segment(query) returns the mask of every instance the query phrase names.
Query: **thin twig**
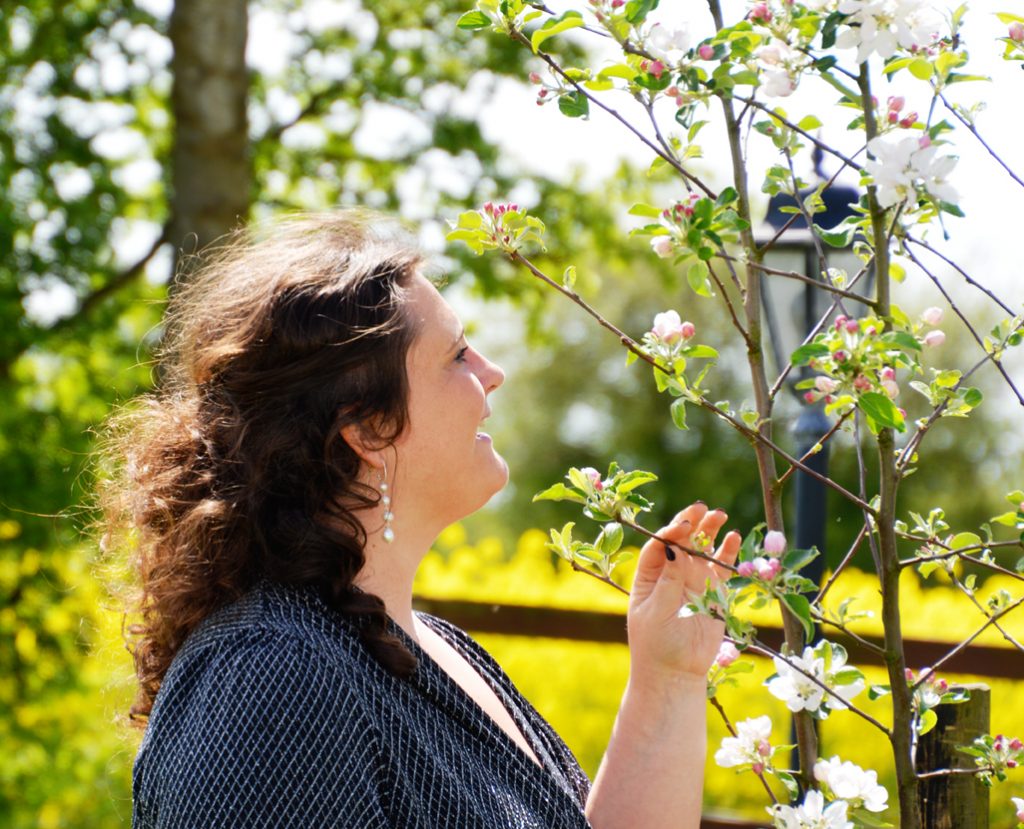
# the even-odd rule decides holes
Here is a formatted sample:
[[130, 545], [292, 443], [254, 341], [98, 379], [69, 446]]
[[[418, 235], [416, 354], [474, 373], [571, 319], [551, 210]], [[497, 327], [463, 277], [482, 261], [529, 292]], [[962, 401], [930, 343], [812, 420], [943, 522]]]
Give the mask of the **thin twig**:
[[833, 572], [828, 580], [817, 595], [811, 602], [812, 605], [821, 603], [836, 580], [851, 560], [858, 550], [868, 530], [866, 522], [861, 528], [857, 536], [837, 568]]
[[949, 112], [953, 114], [968, 130], [979, 142], [991, 156], [1005, 171], [1016, 183], [1024, 187], [1024, 182], [993, 149], [984, 139], [978, 131], [974, 124], [964, 117], [960, 111], [948, 101], [944, 95], [940, 92], [938, 96]]
[[984, 624], [968, 638], [957, 645], [934, 663], [926, 670], [921, 672], [921, 678], [914, 683], [912, 690], [916, 688], [941, 666], [965, 649], [990, 626], [1014, 609], [1024, 603], [1024, 597], [1021, 597], [987, 619]]
[[[807, 461], [807, 459], [821, 451], [821, 447], [838, 431], [854, 410], [850, 410], [843, 414], [826, 433], [821, 436], [811, 448], [799, 459], [801, 463]], [[782, 476], [778, 480], [777, 484], [780, 488], [796, 470], [796, 466], [790, 466]]]

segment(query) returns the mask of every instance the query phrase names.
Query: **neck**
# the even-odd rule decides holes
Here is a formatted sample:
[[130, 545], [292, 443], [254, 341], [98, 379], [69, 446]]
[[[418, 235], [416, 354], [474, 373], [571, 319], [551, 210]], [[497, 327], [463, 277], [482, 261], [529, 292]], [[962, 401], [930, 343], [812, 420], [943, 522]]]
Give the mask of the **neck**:
[[384, 601], [388, 615], [415, 641], [419, 642], [412, 609], [413, 579], [419, 566], [441, 529], [426, 521], [400, 520], [397, 515], [392, 525], [394, 540], [386, 543], [383, 538], [383, 522], [378, 520], [379, 512], [375, 511], [366, 523], [370, 529], [364, 551], [366, 562], [354, 581], [361, 590], [379, 597]]

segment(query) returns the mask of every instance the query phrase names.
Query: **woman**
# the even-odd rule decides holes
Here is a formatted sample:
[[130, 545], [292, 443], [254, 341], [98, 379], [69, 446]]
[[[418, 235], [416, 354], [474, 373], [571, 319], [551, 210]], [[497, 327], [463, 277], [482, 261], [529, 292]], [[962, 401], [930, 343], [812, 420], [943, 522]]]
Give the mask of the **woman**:
[[[408, 238], [376, 215], [352, 211], [287, 220], [260, 238], [240, 234], [171, 296], [159, 391], [118, 417], [108, 450], [123, 461], [107, 488], [108, 544], [128, 545], [134, 553], [141, 585], [133, 650], [140, 685], [132, 716], [147, 727], [133, 770], [133, 826], [142, 827], [424, 827], [679, 827], [699, 824], [705, 741], [705, 675], [722, 637], [721, 625], [707, 618], [678, 618], [688, 590], [700, 590], [717, 567], [649, 542], [641, 553], [629, 607], [630, 679], [601, 769], [591, 787], [567, 748], [481, 648], [452, 624], [411, 610], [413, 574], [440, 530], [480, 507], [507, 482], [507, 467], [480, 426], [490, 414], [489, 395], [504, 381], [502, 372], [468, 344], [458, 318], [423, 273], [423, 258]], [[683, 510], [660, 534], [683, 547], [700, 531], [713, 542], [727, 516], [697, 503]], [[731, 564], [740, 538], [730, 531], [714, 555]]]

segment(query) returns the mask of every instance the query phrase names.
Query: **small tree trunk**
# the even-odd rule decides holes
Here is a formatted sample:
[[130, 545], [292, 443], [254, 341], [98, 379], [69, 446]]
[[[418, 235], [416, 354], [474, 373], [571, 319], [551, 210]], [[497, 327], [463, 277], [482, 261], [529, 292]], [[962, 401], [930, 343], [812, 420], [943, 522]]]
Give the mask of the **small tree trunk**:
[[202, 247], [233, 229], [248, 216], [252, 184], [246, 109], [248, 90], [248, 75], [245, 63], [248, 18], [246, 0], [176, 0], [170, 21], [169, 33], [174, 49], [172, 107], [175, 121], [170, 239], [176, 250], [176, 271], [179, 257]]
[[[965, 703], [940, 705], [934, 710], [938, 716], [937, 725], [920, 739], [917, 752], [917, 769], [919, 773], [944, 769], [971, 769], [975, 767], [974, 758], [956, 750], [958, 745], [968, 745], [977, 737], [990, 731], [990, 689], [983, 685], [968, 685], [970, 699]], [[923, 829], [989, 829], [989, 789], [973, 774], [926, 777], [919, 783], [920, 807]]]

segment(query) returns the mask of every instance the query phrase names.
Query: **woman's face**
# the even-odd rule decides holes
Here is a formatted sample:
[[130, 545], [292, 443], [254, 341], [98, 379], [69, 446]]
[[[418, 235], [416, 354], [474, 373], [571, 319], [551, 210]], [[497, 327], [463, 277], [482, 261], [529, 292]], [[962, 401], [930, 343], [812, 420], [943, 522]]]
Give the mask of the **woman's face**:
[[505, 380], [503, 371], [469, 346], [457, 315], [430, 282], [418, 274], [410, 284], [409, 311], [417, 333], [406, 360], [409, 383], [408, 420], [405, 430], [395, 443], [396, 461], [393, 490], [395, 515], [440, 523], [441, 527], [460, 519], [484, 505], [508, 481], [507, 463], [495, 452], [490, 437], [480, 430], [482, 421], [491, 413], [487, 396]]

